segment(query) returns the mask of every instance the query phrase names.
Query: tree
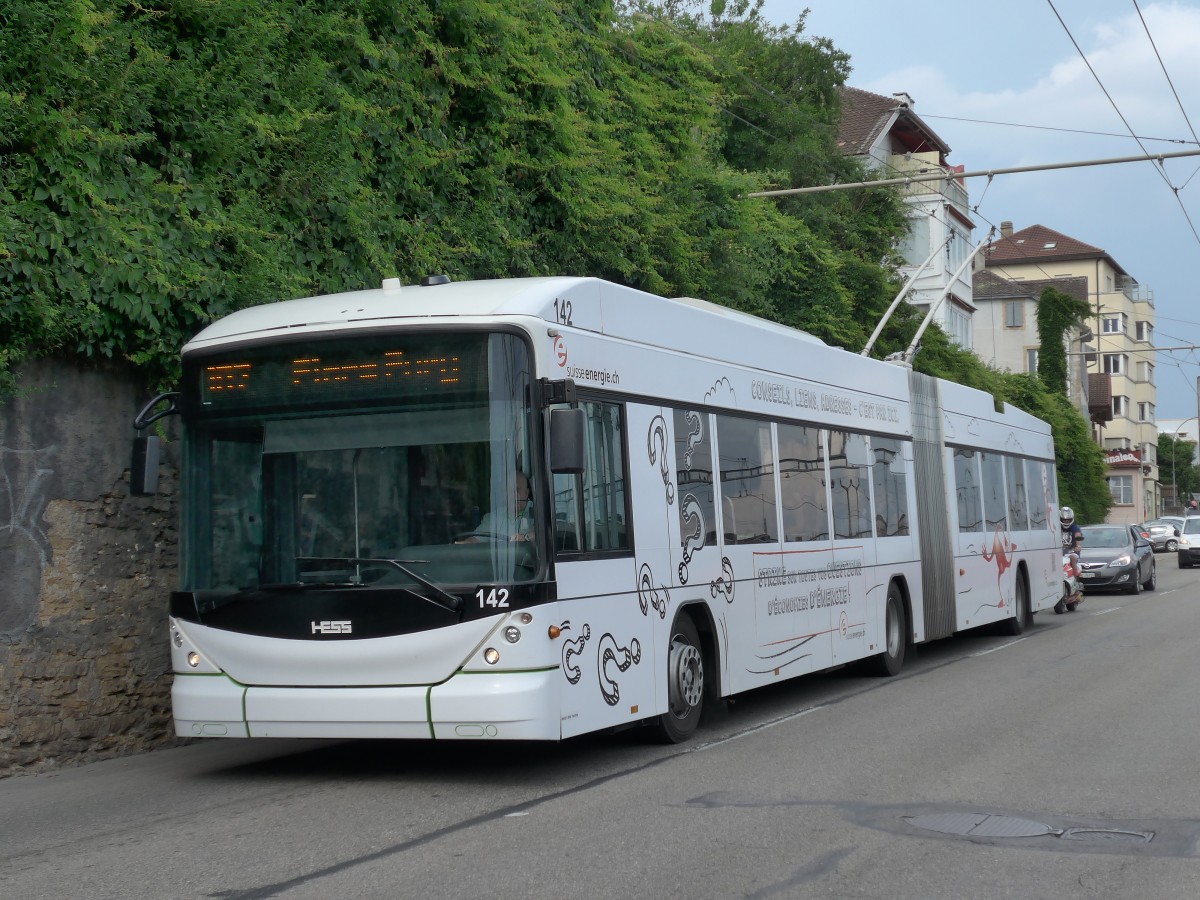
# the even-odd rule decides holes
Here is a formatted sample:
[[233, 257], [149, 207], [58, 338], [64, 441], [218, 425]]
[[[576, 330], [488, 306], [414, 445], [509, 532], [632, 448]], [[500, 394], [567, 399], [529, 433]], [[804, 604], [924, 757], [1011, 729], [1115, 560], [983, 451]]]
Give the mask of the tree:
[[1164, 480], [1169, 477], [1174, 490], [1177, 508], [1195, 493], [1200, 492], [1200, 469], [1194, 464], [1196, 443], [1173, 434], [1160, 434], [1158, 438], [1158, 460], [1159, 470]]
[[[558, 274], [595, 275], [660, 293], [694, 295], [809, 329], [838, 345], [854, 345], [892, 278], [884, 261], [901, 224], [892, 195], [790, 205], [742, 199], [745, 194], [794, 176], [829, 178], [851, 171], [832, 141], [837, 111], [828, 105], [846, 71], [846, 57], [826, 42], [807, 43], [750, 15], [702, 27], [691, 18], [616, 14], [604, 0], [475, 0], [334, 0], [316, 5], [280, 0], [144, 0], [12, 0], [0, 20], [0, 382], [22, 358], [55, 353], [132, 362], [153, 385], [174, 382], [180, 346], [210, 320], [245, 306], [444, 272], [458, 278]], [[736, 63], [787, 90], [783, 105], [758, 97], [729, 68]]]

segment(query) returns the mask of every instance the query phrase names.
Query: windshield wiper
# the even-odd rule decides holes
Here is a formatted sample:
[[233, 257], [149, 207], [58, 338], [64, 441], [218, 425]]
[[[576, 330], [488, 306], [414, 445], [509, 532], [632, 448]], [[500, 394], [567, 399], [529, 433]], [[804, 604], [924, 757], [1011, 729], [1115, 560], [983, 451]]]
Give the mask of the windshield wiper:
[[[450, 611], [457, 612], [461, 609], [463, 599], [450, 593], [435, 583], [407, 567], [404, 563], [412, 564], [426, 562], [425, 560], [408, 559], [400, 560], [384, 558], [340, 557], [298, 557], [297, 562], [319, 562], [349, 565], [376, 564], [390, 565], [433, 593], [437, 597], [427, 597], [421, 594], [415, 594], [420, 598]], [[328, 586], [323, 583], [312, 586]]]

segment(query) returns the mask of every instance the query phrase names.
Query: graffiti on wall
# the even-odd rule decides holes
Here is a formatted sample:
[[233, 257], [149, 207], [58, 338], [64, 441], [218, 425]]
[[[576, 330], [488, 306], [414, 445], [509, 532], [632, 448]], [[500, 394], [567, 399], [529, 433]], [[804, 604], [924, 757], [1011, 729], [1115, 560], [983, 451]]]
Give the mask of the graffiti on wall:
[[48, 501], [49, 482], [54, 470], [51, 465], [57, 448], [50, 446], [34, 450], [20, 450], [0, 446], [0, 583], [6, 587], [0, 594], [0, 640], [9, 640], [35, 622], [43, 572], [51, 561], [52, 552], [43, 515]]

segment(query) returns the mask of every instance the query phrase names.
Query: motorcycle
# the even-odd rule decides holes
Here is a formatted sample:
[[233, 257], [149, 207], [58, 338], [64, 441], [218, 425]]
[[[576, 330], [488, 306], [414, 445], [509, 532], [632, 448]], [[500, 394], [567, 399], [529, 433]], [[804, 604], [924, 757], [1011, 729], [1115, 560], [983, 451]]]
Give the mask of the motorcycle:
[[1062, 596], [1053, 609], [1056, 615], [1066, 612], [1073, 612], [1084, 599], [1082, 585], [1080, 577], [1082, 570], [1080, 566], [1078, 554], [1072, 552], [1063, 555], [1063, 583]]

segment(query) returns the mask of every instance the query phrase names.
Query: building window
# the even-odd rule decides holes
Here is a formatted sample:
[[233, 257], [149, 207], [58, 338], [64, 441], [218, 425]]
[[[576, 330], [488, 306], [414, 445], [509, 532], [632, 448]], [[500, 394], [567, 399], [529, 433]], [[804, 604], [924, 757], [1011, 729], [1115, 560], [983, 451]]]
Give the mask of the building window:
[[1018, 328], [1023, 327], [1023, 309], [1024, 305], [1023, 301], [1006, 301], [1004, 305], [1005, 311], [1005, 326], [1009, 328]]
[[1122, 375], [1126, 374], [1128, 370], [1128, 356], [1124, 354], [1114, 354], [1103, 354], [1103, 364], [1104, 372], [1109, 374]]
[[956, 229], [951, 229], [951, 239], [947, 248], [948, 260], [948, 267], [951, 274], [958, 269], [966, 259], [967, 253], [970, 248], [968, 240]]
[[1153, 334], [1153, 324], [1143, 321], [1138, 321], [1135, 326], [1136, 340], [1149, 343], [1152, 342]]
[[1151, 362], [1140, 361], [1137, 365], [1138, 380], [1144, 382], [1154, 384], [1154, 366]]
[[1039, 352], [1039, 348], [1026, 348], [1026, 371], [1032, 373], [1036, 374], [1038, 369]]
[[956, 306], [951, 306], [947, 313], [947, 330], [952, 340], [961, 347], [965, 349], [971, 349], [972, 341], [971, 319], [964, 311]]
[[1120, 476], [1108, 476], [1106, 480], [1115, 505], [1133, 505], [1133, 478], [1130, 474]]
[[1112, 398], [1112, 409], [1114, 417], [1123, 417], [1128, 415], [1129, 405], [1128, 398], [1120, 395], [1114, 395]]
[[1139, 422], [1154, 423], [1154, 404], [1149, 402], [1138, 402], [1138, 418]]
[[1112, 316], [1107, 316], [1102, 319], [1102, 333], [1107, 334], [1126, 334], [1126, 318], [1124, 313]]

